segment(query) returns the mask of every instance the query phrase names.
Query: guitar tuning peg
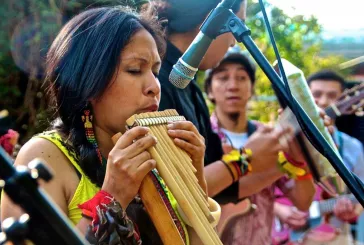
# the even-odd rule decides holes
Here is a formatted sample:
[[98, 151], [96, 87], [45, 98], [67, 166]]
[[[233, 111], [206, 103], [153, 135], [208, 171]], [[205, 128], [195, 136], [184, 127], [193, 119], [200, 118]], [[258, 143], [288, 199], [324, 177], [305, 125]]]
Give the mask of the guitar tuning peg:
[[360, 117], [364, 116], [364, 112], [362, 107], [358, 109], [355, 113], [356, 116]]

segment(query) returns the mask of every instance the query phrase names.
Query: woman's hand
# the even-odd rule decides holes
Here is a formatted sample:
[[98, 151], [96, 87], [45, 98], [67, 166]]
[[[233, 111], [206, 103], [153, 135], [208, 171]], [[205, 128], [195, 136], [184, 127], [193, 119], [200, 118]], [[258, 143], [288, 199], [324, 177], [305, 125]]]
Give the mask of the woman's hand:
[[109, 153], [105, 179], [102, 188], [104, 190], [111, 194], [120, 203], [124, 210], [126, 209], [130, 202], [131, 202], [138, 192], [142, 181], [147, 174], [156, 167], [156, 161], [152, 158], [147, 149], [155, 145], [157, 141], [155, 137], [148, 135], [149, 129], [144, 127], [136, 127], [129, 130], [118, 139], [114, 147]]
[[204, 161], [205, 151], [206, 147], [204, 138], [199, 133], [196, 127], [189, 121], [178, 121], [176, 122], [172, 122], [168, 124], [168, 132], [169, 136], [173, 138], [174, 143], [179, 147], [187, 152], [191, 157], [193, 165], [197, 171], [196, 176], [198, 179], [201, 186], [205, 191], [206, 187], [206, 181], [204, 177], [204, 171], [203, 173], [204, 165]]

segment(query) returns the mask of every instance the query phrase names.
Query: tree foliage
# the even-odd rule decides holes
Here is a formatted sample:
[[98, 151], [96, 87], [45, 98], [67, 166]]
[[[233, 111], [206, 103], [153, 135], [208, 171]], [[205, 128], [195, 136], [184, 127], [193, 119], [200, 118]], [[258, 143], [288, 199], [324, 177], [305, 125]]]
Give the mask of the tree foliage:
[[[270, 23], [275, 39], [281, 57], [287, 59], [293, 64], [301, 69], [304, 73], [307, 76], [323, 68], [330, 68], [335, 69], [336, 66], [343, 61], [343, 57], [333, 55], [325, 57], [320, 57], [320, 52], [322, 48], [322, 28], [319, 24], [317, 18], [313, 16], [309, 17], [305, 17], [300, 15], [292, 17], [287, 16], [280, 8], [267, 4], [265, 5]], [[264, 122], [273, 121], [276, 117], [279, 106], [270, 82], [261, 69], [257, 69], [257, 78], [254, 97], [249, 104], [249, 115], [251, 119], [259, 120]], [[272, 65], [276, 58], [267, 31], [259, 3], [256, 1], [248, 0], [248, 7], [246, 24], [251, 31], [251, 36], [258, 47]], [[203, 83], [203, 78], [198, 82]], [[246, 48], [241, 44], [243, 50]], [[199, 78], [204, 77], [200, 74]], [[209, 108], [212, 109], [211, 103]]]
[[[306, 77], [319, 70], [325, 68], [330, 68], [335, 69], [337, 65], [343, 61], [343, 57], [333, 55], [326, 57], [321, 57], [320, 52], [322, 48], [322, 28], [319, 24], [317, 18], [313, 16], [307, 17], [301, 15], [290, 17], [281, 10], [269, 4], [266, 5], [270, 23], [277, 45], [280, 55], [302, 70]], [[272, 101], [272, 97], [274, 93], [270, 82], [260, 69], [257, 72], [257, 82], [255, 88], [255, 99], [251, 100], [249, 114], [251, 118], [266, 122], [276, 118], [277, 110], [279, 106], [277, 101]], [[260, 49], [268, 60], [272, 64], [276, 59], [271, 43], [268, 36], [259, 4], [249, 0], [249, 5], [247, 13], [247, 26], [252, 30], [252, 37], [255, 41]]]

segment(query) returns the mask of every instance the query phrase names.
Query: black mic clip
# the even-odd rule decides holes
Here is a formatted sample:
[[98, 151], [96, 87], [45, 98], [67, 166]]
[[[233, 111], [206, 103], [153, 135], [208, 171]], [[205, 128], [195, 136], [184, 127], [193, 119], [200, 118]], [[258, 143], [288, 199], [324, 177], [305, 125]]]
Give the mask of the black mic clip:
[[214, 39], [220, 35], [231, 31], [230, 27], [229, 29], [230, 19], [231, 19], [235, 17], [236, 19], [236, 15], [232, 12], [231, 8], [234, 3], [234, 1], [228, 0], [224, 0], [226, 1], [221, 1], [217, 6], [217, 7], [212, 10], [202, 24], [200, 28], [200, 31], [205, 35], [212, 39]]

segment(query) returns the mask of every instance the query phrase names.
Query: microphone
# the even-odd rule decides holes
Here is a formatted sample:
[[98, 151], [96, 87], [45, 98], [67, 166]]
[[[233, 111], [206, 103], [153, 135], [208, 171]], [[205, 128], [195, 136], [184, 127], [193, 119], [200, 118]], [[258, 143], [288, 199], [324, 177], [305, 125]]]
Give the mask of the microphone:
[[198, 70], [198, 68], [212, 41], [220, 34], [220, 30], [224, 27], [228, 18], [232, 12], [230, 10], [236, 0], [222, 0], [217, 6], [209, 15], [201, 26], [200, 31], [183, 55], [173, 67], [169, 77], [170, 82], [175, 86], [183, 90], [190, 82], [194, 77]]

